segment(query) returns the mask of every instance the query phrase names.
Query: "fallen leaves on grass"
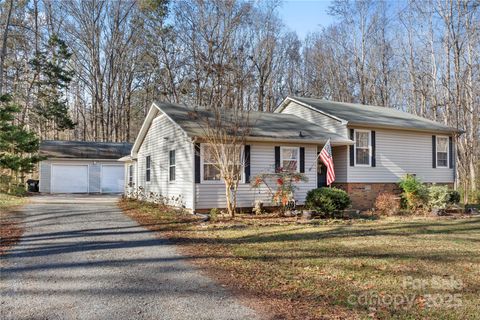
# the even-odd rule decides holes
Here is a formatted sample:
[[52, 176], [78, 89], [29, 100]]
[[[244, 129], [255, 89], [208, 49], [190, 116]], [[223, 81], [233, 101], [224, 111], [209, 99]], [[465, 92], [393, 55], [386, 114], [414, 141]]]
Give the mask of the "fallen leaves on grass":
[[23, 227], [18, 222], [14, 221], [12, 217], [2, 217], [0, 224], [0, 255], [5, 254], [8, 249], [18, 242], [20, 238], [23, 233]]
[[5, 254], [8, 249], [18, 242], [24, 230], [21, 224], [21, 215], [15, 210], [27, 201], [26, 198], [13, 196], [5, 194], [0, 194], [0, 255]]
[[[457, 221], [437, 220], [387, 221], [333, 222], [303, 225], [298, 224], [296, 218], [285, 218], [238, 215], [235, 219], [220, 219], [214, 222], [206, 222], [200, 217], [136, 202], [122, 201], [119, 206], [126, 209], [126, 213], [146, 227], [177, 243], [186, 256], [209, 275], [235, 292], [258, 310], [263, 310], [268, 319], [344, 319], [371, 318], [467, 318], [478, 313], [479, 297], [478, 281], [480, 274], [473, 266], [478, 266], [479, 256], [478, 236], [480, 220]], [[411, 275], [418, 279], [426, 279], [440, 273], [453, 275], [464, 282], [466, 289], [462, 291], [464, 306], [453, 310], [425, 309], [420, 299], [411, 309], [400, 309], [387, 305], [352, 304], [347, 301], [351, 295], [374, 294], [379, 293], [383, 296], [412, 293], [404, 290], [402, 282], [405, 276]]]

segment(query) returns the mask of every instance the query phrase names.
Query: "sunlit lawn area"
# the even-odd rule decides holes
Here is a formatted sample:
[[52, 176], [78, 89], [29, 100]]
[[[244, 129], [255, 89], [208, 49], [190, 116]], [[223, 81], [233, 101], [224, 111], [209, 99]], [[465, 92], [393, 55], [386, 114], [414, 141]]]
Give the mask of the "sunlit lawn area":
[[121, 204], [127, 213], [153, 230], [157, 230], [181, 244], [184, 251], [210, 274], [254, 302], [262, 305], [271, 317], [303, 319], [329, 318], [474, 319], [480, 314], [480, 218], [394, 218], [371, 221], [336, 221], [301, 224], [293, 222], [281, 223], [279, 219], [254, 219], [242, 217], [230, 222], [205, 223], [192, 216], [169, 213], [154, 206], [124, 200]]
[[24, 204], [27, 200], [27, 198], [14, 196], [2, 193], [0, 193], [0, 213], [5, 213], [10, 209], [17, 206]]
[[10, 247], [17, 242], [19, 238], [23, 232], [23, 229], [19, 223], [20, 218], [14, 210], [27, 202], [27, 198], [23, 197], [18, 197], [1, 193], [0, 194], [0, 256]]

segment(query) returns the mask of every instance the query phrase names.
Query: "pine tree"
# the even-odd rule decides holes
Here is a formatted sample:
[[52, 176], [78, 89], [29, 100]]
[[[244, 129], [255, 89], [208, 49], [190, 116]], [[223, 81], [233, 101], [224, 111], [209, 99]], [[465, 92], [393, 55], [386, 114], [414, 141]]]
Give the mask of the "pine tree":
[[12, 192], [19, 187], [24, 190], [23, 182], [25, 174], [33, 171], [35, 164], [39, 162], [41, 158], [37, 155], [39, 147], [39, 140], [34, 133], [27, 131], [22, 127], [15, 124], [15, 114], [19, 113], [20, 109], [17, 105], [13, 104], [10, 96], [3, 94], [0, 98], [0, 183], [0, 188], [2, 192]]
[[45, 124], [40, 126], [42, 137], [46, 138], [52, 131], [57, 139], [58, 132], [74, 128], [75, 124], [69, 115], [67, 101], [65, 97], [65, 93], [72, 79], [73, 71], [68, 69], [68, 65], [72, 54], [69, 50], [65, 42], [56, 35], [52, 35], [49, 40], [45, 50], [37, 52], [35, 58], [31, 61], [31, 65], [39, 72], [39, 79], [36, 83], [37, 87], [37, 102], [34, 109], [40, 123]]

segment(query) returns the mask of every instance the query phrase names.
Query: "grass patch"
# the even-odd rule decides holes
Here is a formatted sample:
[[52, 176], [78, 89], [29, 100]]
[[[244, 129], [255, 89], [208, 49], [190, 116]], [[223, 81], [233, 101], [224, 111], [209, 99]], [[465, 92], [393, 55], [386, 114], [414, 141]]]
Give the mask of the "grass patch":
[[192, 215], [185, 215], [132, 201], [123, 201], [120, 206], [128, 208], [127, 213], [149, 227], [178, 242], [192, 260], [229, 287], [240, 292], [254, 303], [266, 308], [271, 318], [287, 319], [347, 318], [416, 319], [420, 318], [439, 319], [475, 319], [480, 312], [480, 218], [390, 218], [373, 221], [337, 221], [307, 224], [274, 218], [240, 217], [233, 220], [208, 223]]
[[23, 228], [21, 225], [21, 218], [15, 210], [16, 209], [27, 202], [27, 199], [23, 197], [19, 197], [0, 193], [0, 255], [2, 255], [12, 246], [17, 242], [23, 233]]
[[19, 197], [2, 193], [0, 193], [0, 213], [5, 213], [11, 210], [16, 207], [17, 207], [26, 203], [27, 199], [24, 197]]

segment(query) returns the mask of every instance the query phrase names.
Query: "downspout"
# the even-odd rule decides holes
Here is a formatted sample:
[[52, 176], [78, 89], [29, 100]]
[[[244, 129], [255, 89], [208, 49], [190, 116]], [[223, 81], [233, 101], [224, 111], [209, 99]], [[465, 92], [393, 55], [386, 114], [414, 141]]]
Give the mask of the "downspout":
[[458, 190], [457, 171], [457, 159], [458, 155], [457, 150], [457, 144], [459, 136], [458, 132], [453, 135], [453, 144], [452, 150], [454, 154], [452, 158], [453, 160], [453, 166], [454, 184], [454, 190]]
[[139, 188], [138, 181], [139, 172], [138, 163], [137, 159], [133, 159], [133, 165], [135, 177], [135, 185], [137, 189]]
[[191, 142], [192, 156], [191, 160], [192, 176], [192, 214], [195, 214], [196, 200], [196, 191], [195, 172], [195, 154], [196, 150], [195, 149], [196, 137], [193, 137], [190, 142]]

